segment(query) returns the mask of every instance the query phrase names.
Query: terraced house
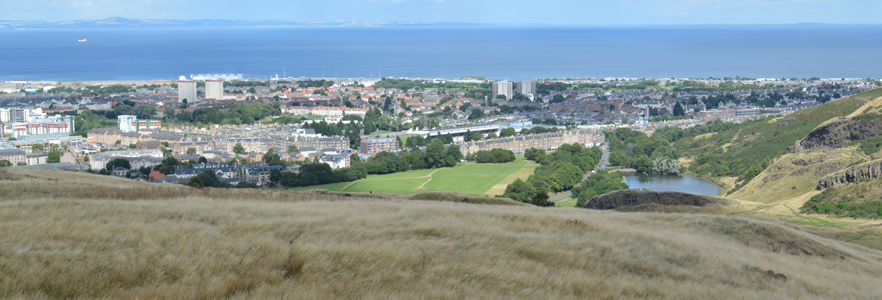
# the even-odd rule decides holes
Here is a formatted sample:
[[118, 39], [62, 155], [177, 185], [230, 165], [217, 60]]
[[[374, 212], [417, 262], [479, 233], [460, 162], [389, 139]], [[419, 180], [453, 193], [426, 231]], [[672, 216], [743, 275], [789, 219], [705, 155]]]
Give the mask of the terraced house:
[[509, 150], [516, 153], [521, 153], [530, 148], [535, 148], [545, 150], [552, 150], [557, 149], [560, 145], [567, 144], [577, 143], [588, 146], [600, 144], [604, 142], [604, 136], [600, 131], [589, 129], [576, 129], [549, 133], [528, 135], [467, 142], [457, 144], [465, 157], [478, 151], [488, 151], [494, 149], [500, 149]]
[[96, 129], [92, 129], [88, 133], [89, 138], [94, 137], [99, 144], [112, 145], [119, 141], [121, 145], [136, 144], [140, 142], [153, 141], [166, 142], [172, 144], [185, 141], [186, 137], [182, 134], [167, 132], [154, 132], [149, 134], [134, 132], [123, 132], [122, 130], [115, 128], [100, 128]]

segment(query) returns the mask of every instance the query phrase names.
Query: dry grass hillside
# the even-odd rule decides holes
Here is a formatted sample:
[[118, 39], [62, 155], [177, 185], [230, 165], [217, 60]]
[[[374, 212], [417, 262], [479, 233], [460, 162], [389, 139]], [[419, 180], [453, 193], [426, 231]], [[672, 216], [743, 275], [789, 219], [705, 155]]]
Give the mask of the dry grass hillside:
[[776, 159], [772, 164], [743, 187], [729, 196], [732, 198], [766, 204], [773, 204], [814, 191], [818, 181], [829, 174], [834, 173], [860, 161], [866, 161], [868, 157], [855, 150], [854, 147], [840, 149], [824, 149], [810, 152], [790, 153]]
[[721, 215], [601, 212], [582, 209], [470, 204], [456, 196], [427, 196], [441, 201], [413, 201], [405, 196], [240, 190], [196, 190], [181, 186], [152, 185], [93, 175], [14, 168], [0, 170], [0, 297], [7, 298], [289, 298], [314, 299], [343, 298], [399, 299], [438, 298], [620, 299], [626, 298], [729, 299], [733, 298], [872, 299], [882, 295], [882, 252], [813, 235], [774, 219]]

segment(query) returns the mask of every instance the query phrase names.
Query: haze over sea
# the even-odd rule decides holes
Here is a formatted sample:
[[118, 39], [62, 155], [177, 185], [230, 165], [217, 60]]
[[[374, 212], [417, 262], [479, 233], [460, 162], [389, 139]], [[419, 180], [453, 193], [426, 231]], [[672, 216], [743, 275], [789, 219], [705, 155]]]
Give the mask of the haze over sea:
[[[882, 77], [882, 25], [832, 25], [804, 24], [800, 25], [745, 25], [584, 28], [460, 26], [437, 27], [285, 28], [75, 29], [0, 30], [0, 80], [120, 80], [175, 79], [179, 76], [202, 73], [243, 73], [254, 79], [285, 75], [291, 77], [412, 77], [444, 77], [483, 76], [494, 79], [589, 77], [736, 77], [771, 78], [792, 77], [853, 78]], [[77, 39], [89, 39], [79, 44]]]

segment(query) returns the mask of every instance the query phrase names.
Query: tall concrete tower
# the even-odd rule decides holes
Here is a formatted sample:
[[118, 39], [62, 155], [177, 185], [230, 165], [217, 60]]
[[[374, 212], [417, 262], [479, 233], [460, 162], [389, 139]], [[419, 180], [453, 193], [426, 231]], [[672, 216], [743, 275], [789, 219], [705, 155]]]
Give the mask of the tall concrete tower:
[[498, 82], [494, 82], [492, 86], [492, 97], [494, 101], [498, 95], [504, 95], [506, 100], [512, 99], [513, 95], [512, 90], [513, 92], [513, 86], [512, 82], [504, 81], [500, 81]]
[[222, 100], [224, 95], [223, 90], [223, 80], [205, 80], [205, 99]]
[[530, 95], [535, 94], [535, 82], [530, 80], [525, 80], [518, 83], [518, 92], [521, 94], [526, 95]]
[[188, 104], [194, 104], [198, 101], [197, 98], [196, 88], [197, 84], [195, 80], [187, 80], [185, 76], [180, 76], [178, 83], [178, 101], [182, 103], [184, 99], [187, 99]]

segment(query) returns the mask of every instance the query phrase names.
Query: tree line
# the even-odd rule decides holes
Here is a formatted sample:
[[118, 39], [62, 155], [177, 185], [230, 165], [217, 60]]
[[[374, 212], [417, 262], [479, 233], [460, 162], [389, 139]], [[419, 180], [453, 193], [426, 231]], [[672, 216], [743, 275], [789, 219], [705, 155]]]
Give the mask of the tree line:
[[587, 173], [594, 169], [602, 155], [602, 151], [596, 147], [586, 148], [578, 144], [563, 144], [555, 151], [551, 153], [546, 153], [542, 150], [532, 148], [525, 151], [525, 159], [532, 160], [541, 164], [526, 181], [519, 179], [507, 186], [503, 195], [516, 201], [530, 203], [540, 206], [550, 206], [554, 204], [547, 201], [549, 192], [559, 192], [572, 189], [582, 180]]

